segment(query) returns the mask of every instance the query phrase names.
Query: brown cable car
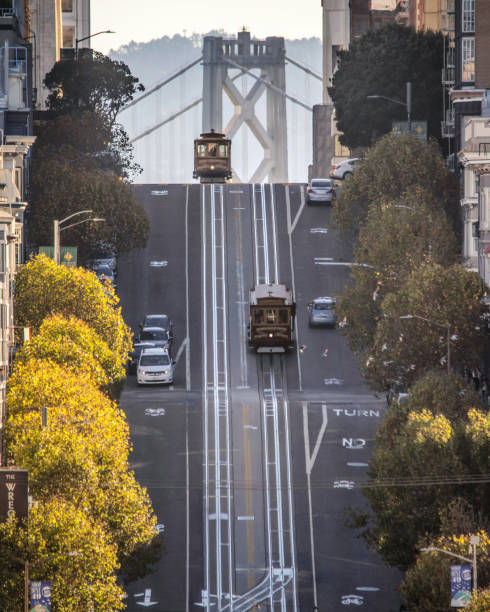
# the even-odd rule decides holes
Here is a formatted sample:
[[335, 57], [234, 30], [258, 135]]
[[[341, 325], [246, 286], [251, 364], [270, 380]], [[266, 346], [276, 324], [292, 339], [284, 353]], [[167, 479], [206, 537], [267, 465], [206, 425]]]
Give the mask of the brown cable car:
[[211, 130], [211, 132], [201, 134], [199, 139], [194, 139], [194, 167], [193, 178], [199, 178], [201, 183], [223, 183], [232, 177], [231, 162], [231, 140], [225, 138], [225, 134], [217, 133]]
[[294, 346], [294, 342], [292, 336], [294, 328], [295, 304], [293, 300], [292, 291], [282, 284], [262, 284], [254, 287], [250, 292], [250, 317], [248, 329], [249, 341], [249, 346], [261, 353], [285, 352]]

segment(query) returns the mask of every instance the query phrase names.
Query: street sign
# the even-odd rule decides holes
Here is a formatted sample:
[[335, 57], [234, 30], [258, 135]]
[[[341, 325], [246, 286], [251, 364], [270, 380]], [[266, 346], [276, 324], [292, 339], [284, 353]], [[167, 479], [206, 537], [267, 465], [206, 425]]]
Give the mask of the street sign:
[[22, 518], [26, 518], [28, 514], [28, 470], [13, 468], [0, 468], [0, 520], [10, 517]]
[[30, 606], [29, 608], [30, 612], [51, 612], [51, 582], [37, 581], [30, 581]]
[[[68, 267], [77, 267], [77, 247], [61, 246], [60, 249], [60, 263]], [[39, 254], [44, 253], [49, 259], [54, 259], [54, 246], [40, 246], [38, 249]]]
[[[427, 121], [411, 121], [411, 133], [418, 138], [423, 141], [427, 141]], [[392, 121], [392, 131], [395, 135], [408, 134], [408, 121]]]
[[468, 606], [470, 604], [472, 583], [472, 574], [470, 565], [451, 565], [450, 569], [451, 591], [451, 607], [459, 608]]

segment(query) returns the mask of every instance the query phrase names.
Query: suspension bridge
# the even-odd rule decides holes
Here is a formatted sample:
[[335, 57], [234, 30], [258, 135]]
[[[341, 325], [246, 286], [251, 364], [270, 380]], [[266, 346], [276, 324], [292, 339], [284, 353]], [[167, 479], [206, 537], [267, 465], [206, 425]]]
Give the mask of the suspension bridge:
[[[285, 182], [304, 179], [311, 154], [311, 118], [312, 106], [308, 101], [311, 79], [322, 82], [322, 76], [302, 62], [287, 55], [283, 37], [268, 37], [264, 40], [252, 39], [249, 32], [243, 30], [234, 38], [229, 39], [218, 36], [206, 36], [203, 42], [202, 53], [155, 84], [121, 110], [119, 119], [126, 127], [134, 145], [137, 161], [144, 167], [144, 182], [191, 182], [193, 160], [192, 142], [200, 133], [213, 129], [218, 132], [222, 131], [233, 140], [233, 174], [235, 182]], [[301, 96], [288, 91], [286, 85], [286, 63], [305, 74], [305, 87]], [[202, 94], [186, 100], [178, 108], [165, 114], [161, 111], [175, 102], [175, 85], [180, 88], [180, 100], [189, 91], [196, 92], [197, 70], [201, 67]], [[297, 128], [299, 123], [307, 129]], [[191, 86], [187, 84], [190, 76]]]

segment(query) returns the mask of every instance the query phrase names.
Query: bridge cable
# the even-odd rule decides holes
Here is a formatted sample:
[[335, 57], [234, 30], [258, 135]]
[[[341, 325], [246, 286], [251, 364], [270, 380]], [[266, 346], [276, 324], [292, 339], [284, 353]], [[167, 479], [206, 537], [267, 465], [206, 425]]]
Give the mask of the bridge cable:
[[301, 69], [305, 72], [311, 75], [317, 79], [321, 81], [323, 80], [323, 77], [318, 73], [309, 68], [305, 65], [298, 61], [291, 58], [287, 56], [285, 56], [285, 60], [296, 66]]
[[174, 73], [163, 81], [153, 87], [137, 98], [133, 100], [123, 107], [119, 112], [120, 113], [133, 106], [142, 100], [161, 88], [176, 78], [184, 73], [189, 69], [202, 61], [202, 56], [199, 56], [196, 60], [192, 61], [181, 69]]

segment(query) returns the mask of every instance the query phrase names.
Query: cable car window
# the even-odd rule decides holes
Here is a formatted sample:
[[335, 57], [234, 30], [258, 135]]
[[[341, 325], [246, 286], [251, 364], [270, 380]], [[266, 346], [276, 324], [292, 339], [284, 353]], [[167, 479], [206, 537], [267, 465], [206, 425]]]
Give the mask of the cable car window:
[[260, 309], [256, 309], [254, 312], [254, 320], [256, 324], [262, 324], [264, 319], [263, 316], [264, 312]]
[[275, 310], [271, 309], [268, 309], [266, 319], [267, 317], [267, 323], [270, 324], [274, 324], [275, 322], [276, 317], [275, 314]]
[[199, 157], [205, 157], [206, 155], [206, 145], [204, 144], [198, 144], [197, 149], [197, 153]]
[[282, 310], [279, 310], [279, 322], [282, 324], [287, 324], [288, 322], [288, 311], [284, 309], [280, 309]]
[[227, 145], [223, 144], [219, 144], [218, 147], [218, 156], [221, 157], [227, 157]]
[[215, 157], [217, 152], [217, 147], [216, 143], [210, 143], [209, 145], [208, 143], [207, 155], [210, 156]]

